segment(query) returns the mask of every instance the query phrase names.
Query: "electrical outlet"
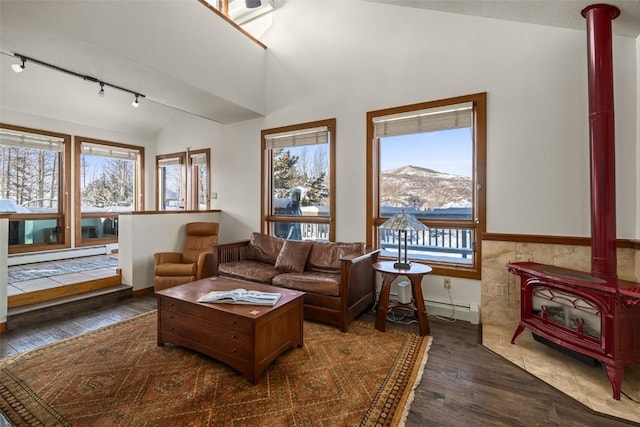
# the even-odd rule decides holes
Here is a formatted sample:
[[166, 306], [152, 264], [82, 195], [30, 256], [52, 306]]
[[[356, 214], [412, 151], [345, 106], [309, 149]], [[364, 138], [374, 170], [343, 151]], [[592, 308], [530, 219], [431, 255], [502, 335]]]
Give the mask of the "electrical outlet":
[[451, 287], [451, 279], [449, 278], [444, 278], [444, 288], [446, 289], [450, 289]]
[[503, 284], [497, 284], [496, 287], [496, 296], [502, 297], [505, 296], [505, 285]]

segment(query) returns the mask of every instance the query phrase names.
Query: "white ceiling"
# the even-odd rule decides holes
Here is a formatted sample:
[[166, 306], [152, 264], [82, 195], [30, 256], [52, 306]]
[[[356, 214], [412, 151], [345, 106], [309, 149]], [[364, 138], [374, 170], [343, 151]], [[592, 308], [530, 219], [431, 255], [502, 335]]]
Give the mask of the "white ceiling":
[[371, 2], [382, 3], [398, 6], [428, 9], [437, 11], [484, 17], [564, 28], [582, 30], [586, 28], [586, 22], [579, 12], [590, 4], [605, 3], [613, 5], [619, 8], [621, 12], [620, 16], [614, 20], [612, 25], [614, 34], [623, 36], [636, 37], [640, 36], [640, 0], [585, 1], [581, 0], [365, 0]]
[[[196, 0], [112, 0], [90, 1], [58, 0], [0, 0], [0, 106], [4, 109], [28, 113], [151, 138], [167, 123], [186, 112], [220, 123], [231, 123], [264, 116], [264, 64], [265, 50], [235, 29]], [[400, 7], [412, 7], [582, 30], [587, 27], [579, 12], [592, 2], [572, 0], [365, 0]], [[134, 96], [107, 87], [104, 99], [97, 96], [99, 85], [29, 63], [22, 74], [10, 72], [10, 65], [16, 62], [13, 53], [18, 53], [147, 95], [137, 110], [129, 106]], [[640, 0], [616, 0], [609, 2], [621, 8], [621, 16], [613, 22], [614, 34], [636, 37], [640, 34]], [[281, 0], [275, 0], [275, 15]]]
[[[196, 0], [76, 1], [41, 1], [1, 0], [0, 4], [1, 106], [7, 109], [35, 114], [97, 127], [116, 129], [124, 133], [151, 137], [175, 116], [186, 112], [221, 123], [229, 123], [260, 117], [264, 112], [264, 49]], [[106, 86], [104, 98], [96, 97], [99, 85], [27, 61], [25, 70], [17, 75], [8, 67], [17, 62], [16, 53], [146, 95], [137, 110], [130, 107], [133, 95]]]

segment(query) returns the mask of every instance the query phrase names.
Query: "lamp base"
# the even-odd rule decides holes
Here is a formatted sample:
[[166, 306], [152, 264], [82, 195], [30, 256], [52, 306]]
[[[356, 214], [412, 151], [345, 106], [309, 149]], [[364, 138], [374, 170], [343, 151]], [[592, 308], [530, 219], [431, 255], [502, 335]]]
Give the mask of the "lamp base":
[[393, 264], [393, 267], [396, 269], [409, 270], [411, 267], [412, 266], [408, 263], [397, 262]]

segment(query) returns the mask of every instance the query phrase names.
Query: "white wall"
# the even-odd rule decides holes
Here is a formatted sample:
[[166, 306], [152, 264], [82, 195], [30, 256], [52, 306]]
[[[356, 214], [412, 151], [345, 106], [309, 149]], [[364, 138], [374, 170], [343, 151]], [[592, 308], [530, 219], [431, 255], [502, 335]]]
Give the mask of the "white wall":
[[220, 142], [223, 129], [223, 126], [216, 122], [191, 115], [185, 114], [176, 117], [161, 129], [155, 141], [155, 146], [156, 154], [162, 154], [173, 153], [183, 151], [188, 147], [193, 150], [213, 147]]
[[223, 143], [217, 146], [217, 155], [212, 157], [212, 191], [218, 192], [218, 199], [213, 201], [213, 208], [222, 209], [222, 220], [228, 230], [230, 240], [239, 240], [249, 238], [252, 232], [260, 230], [260, 213], [261, 151], [260, 130], [263, 126], [263, 119], [257, 119], [224, 127]]
[[[243, 216], [240, 226], [248, 230], [259, 221], [259, 129], [337, 117], [337, 140], [336, 239], [345, 241], [364, 240], [366, 208], [366, 111], [480, 92], [488, 92], [487, 227], [488, 232], [576, 236], [590, 236], [590, 204], [586, 32], [365, 2], [329, 0], [321, 1], [299, 1], [280, 2], [270, 27], [263, 37], [267, 49], [267, 113], [266, 118], [225, 127], [224, 186], [219, 207]], [[639, 184], [635, 173], [638, 163], [638, 144], [636, 135], [637, 107], [636, 40], [616, 36], [614, 44], [616, 102], [618, 235], [622, 238], [636, 238], [640, 235], [637, 219]], [[452, 298], [463, 303], [480, 304], [480, 285], [478, 281], [453, 280]], [[426, 277], [426, 299], [448, 300], [439, 277]]]
[[[370, 110], [484, 91], [488, 92], [487, 231], [499, 233], [523, 233], [574, 236], [590, 236], [586, 32], [363, 2], [322, 1], [287, 2], [278, 9], [264, 43], [268, 44], [267, 127], [337, 116], [337, 155], [338, 167], [337, 202], [338, 239], [352, 240], [364, 237], [365, 197], [365, 113]], [[615, 37], [616, 121], [618, 175], [618, 233], [620, 237], [636, 237], [637, 184], [633, 179], [636, 155], [636, 48], [634, 39]]]

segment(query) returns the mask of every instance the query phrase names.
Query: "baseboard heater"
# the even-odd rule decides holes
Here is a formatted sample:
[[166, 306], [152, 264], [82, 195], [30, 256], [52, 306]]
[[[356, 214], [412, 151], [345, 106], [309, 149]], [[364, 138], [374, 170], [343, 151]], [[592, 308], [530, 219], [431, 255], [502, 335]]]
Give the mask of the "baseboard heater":
[[447, 301], [439, 301], [426, 299], [425, 302], [428, 314], [437, 316], [450, 317], [460, 320], [467, 321], [473, 324], [480, 324], [480, 314], [478, 304], [454, 302], [452, 304]]
[[[429, 299], [425, 299], [426, 310], [429, 315], [432, 315], [453, 318], [458, 320], [467, 321], [473, 324], [480, 324], [480, 316], [479, 307], [477, 304], [469, 303], [454, 302], [435, 300]], [[401, 290], [400, 295], [391, 291], [391, 299], [398, 300], [402, 297], [404, 298]], [[379, 299], [379, 291], [376, 291], [377, 297]]]

